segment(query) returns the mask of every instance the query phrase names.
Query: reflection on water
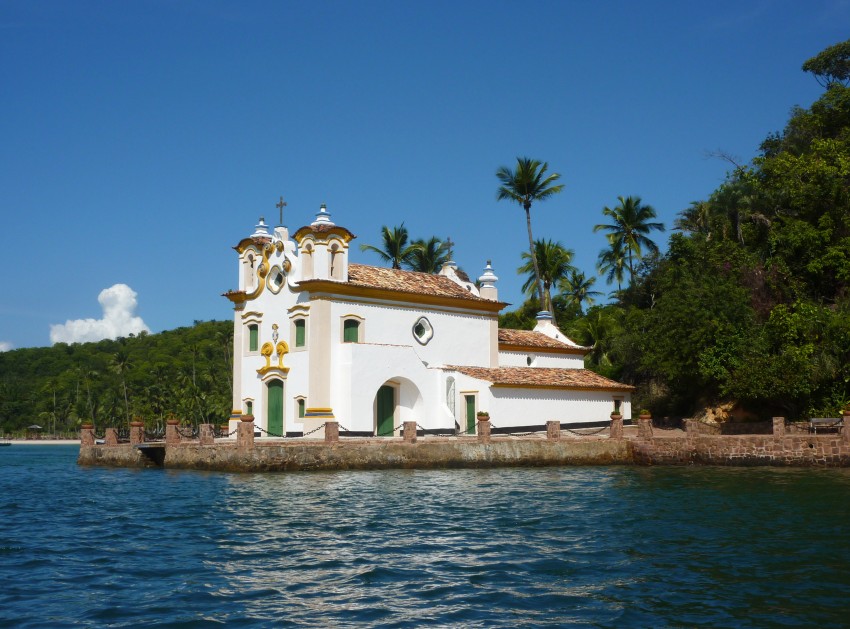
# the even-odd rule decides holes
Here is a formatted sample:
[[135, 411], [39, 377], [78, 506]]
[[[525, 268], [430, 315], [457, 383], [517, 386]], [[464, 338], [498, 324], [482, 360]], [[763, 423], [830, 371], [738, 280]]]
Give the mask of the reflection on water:
[[157, 624], [263, 626], [419, 626], [423, 624], [458, 626], [807, 626], [844, 624], [850, 604], [850, 472], [843, 470], [795, 470], [688, 468], [564, 468], [227, 475], [212, 473], [80, 469], [73, 465], [75, 451], [37, 447], [0, 458], [0, 489], [7, 498], [0, 506], [0, 626], [132, 626]]

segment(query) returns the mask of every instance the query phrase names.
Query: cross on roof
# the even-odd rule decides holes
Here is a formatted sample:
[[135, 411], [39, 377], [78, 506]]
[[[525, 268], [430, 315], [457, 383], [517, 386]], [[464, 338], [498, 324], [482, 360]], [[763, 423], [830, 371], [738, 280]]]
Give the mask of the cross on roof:
[[447, 255], [449, 260], [453, 260], [453, 247], [456, 243], [452, 241], [450, 236], [446, 239], [445, 243], [447, 250]]
[[282, 196], [280, 196], [280, 201], [274, 206], [277, 207], [280, 211], [280, 223], [279, 223], [282, 227], [283, 223], [283, 208], [288, 205], [287, 204], [284, 200]]

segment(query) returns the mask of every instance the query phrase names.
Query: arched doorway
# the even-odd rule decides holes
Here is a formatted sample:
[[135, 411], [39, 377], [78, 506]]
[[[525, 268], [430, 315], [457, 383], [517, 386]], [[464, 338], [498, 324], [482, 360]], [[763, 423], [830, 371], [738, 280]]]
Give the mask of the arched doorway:
[[284, 415], [284, 384], [282, 380], [278, 379], [272, 379], [267, 384], [267, 412], [266, 421], [267, 431], [276, 435], [283, 435]]

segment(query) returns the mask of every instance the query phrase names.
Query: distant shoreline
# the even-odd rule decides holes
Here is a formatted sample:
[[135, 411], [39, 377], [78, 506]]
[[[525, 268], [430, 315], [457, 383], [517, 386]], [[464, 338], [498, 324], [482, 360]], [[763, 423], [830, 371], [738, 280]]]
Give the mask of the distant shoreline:
[[0, 439], [0, 441], [10, 443], [14, 445], [75, 445], [79, 446], [81, 442], [79, 439], [66, 439], [62, 440], [44, 439], [39, 440], [37, 439], [33, 440], [33, 439], [28, 440], [24, 439], [9, 439], [11, 440]]

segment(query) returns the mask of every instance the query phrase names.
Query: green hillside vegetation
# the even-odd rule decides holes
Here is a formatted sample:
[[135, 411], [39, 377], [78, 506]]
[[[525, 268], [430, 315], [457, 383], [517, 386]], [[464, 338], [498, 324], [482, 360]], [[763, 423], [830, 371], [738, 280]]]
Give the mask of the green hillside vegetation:
[[82, 421], [92, 421], [99, 432], [106, 426], [126, 426], [129, 418], [141, 418], [152, 428], [172, 414], [188, 424], [217, 423], [228, 419], [231, 409], [232, 322], [208, 321], [170, 331], [92, 343], [58, 344], [48, 348], [26, 348], [0, 353], [0, 434], [19, 434], [32, 424], [42, 425], [44, 434], [61, 434], [75, 431]]
[[[792, 417], [835, 416], [850, 397], [850, 104], [850, 41], [831, 47], [804, 65], [827, 89], [809, 109], [794, 108], [783, 132], [769, 134], [750, 164], [737, 164], [727, 157], [732, 169], [725, 182], [706, 199], [695, 202], [680, 212], [664, 256], [645, 246], [638, 265], [626, 254], [627, 242], [609, 237], [612, 246], [600, 254], [600, 270], [617, 288], [612, 303], [580, 312], [564, 294], [555, 298], [559, 325], [577, 341], [594, 348], [586, 360], [588, 368], [638, 387], [635, 403], [661, 414], [688, 416], [703, 407], [723, 402], [735, 403], [764, 418], [776, 414]], [[531, 328], [534, 303], [502, 317], [501, 325]]]

